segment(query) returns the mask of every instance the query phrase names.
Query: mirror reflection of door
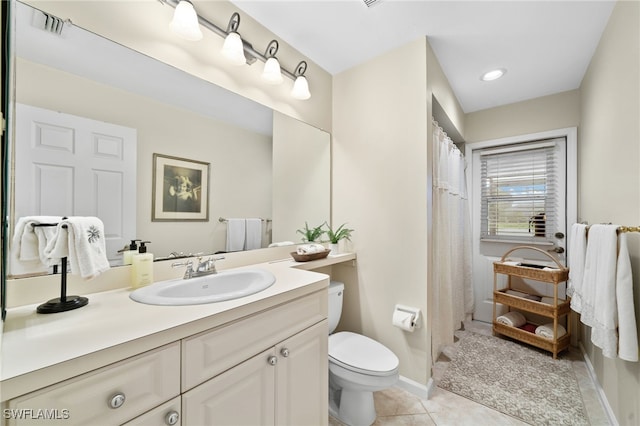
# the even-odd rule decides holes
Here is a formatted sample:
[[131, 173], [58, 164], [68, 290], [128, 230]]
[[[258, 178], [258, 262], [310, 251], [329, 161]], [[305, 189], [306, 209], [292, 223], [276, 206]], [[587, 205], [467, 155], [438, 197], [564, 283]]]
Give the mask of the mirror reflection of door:
[[[548, 252], [562, 263], [566, 263], [567, 231], [567, 137], [552, 138], [513, 143], [492, 145], [488, 142], [481, 147], [472, 150], [472, 171], [473, 273], [475, 300], [474, 319], [492, 322], [493, 294], [493, 262], [501, 259], [502, 255], [517, 246], [531, 246]], [[526, 262], [547, 261], [551, 259], [533, 251], [525, 251], [514, 254]], [[535, 293], [544, 294], [545, 288], [538, 283], [528, 281], [525, 286]]]
[[[136, 235], [136, 185], [130, 184], [136, 180], [136, 155], [137, 133], [134, 129], [22, 104], [16, 104], [15, 161], [15, 179], [14, 184], [15, 218], [37, 215], [54, 216], [94, 216], [100, 218], [104, 224], [107, 255], [110, 261], [117, 261], [122, 257], [116, 252], [127, 243], [130, 235]], [[20, 275], [19, 265], [11, 264], [12, 275]]]

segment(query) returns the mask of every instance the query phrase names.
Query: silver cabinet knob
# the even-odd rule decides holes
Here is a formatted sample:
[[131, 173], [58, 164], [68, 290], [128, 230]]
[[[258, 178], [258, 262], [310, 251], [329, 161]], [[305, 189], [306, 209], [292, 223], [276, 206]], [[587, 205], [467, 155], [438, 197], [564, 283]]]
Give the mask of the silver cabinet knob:
[[167, 413], [165, 417], [165, 423], [170, 426], [176, 425], [178, 422], [180, 418], [180, 416], [178, 412], [174, 410]]
[[282, 356], [286, 358], [287, 357], [291, 354], [290, 353], [288, 349], [289, 348], [282, 348], [280, 352]]
[[120, 408], [125, 402], [126, 398], [124, 394], [122, 393], [117, 393], [113, 395], [112, 395], [109, 400], [109, 404], [110, 408], [115, 409]]
[[276, 365], [277, 363], [277, 357], [272, 355], [268, 359], [268, 363], [271, 365]]

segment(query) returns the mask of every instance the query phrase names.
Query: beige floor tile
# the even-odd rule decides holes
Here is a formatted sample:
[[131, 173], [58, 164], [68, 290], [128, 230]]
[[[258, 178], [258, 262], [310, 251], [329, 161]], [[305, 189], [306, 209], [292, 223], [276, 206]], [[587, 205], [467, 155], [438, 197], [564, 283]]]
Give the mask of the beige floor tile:
[[378, 417], [375, 422], [373, 426], [438, 426], [429, 415], [425, 413], [425, 414], [402, 415], [396, 416], [392, 416]]
[[377, 416], [392, 416], [401, 415], [426, 414], [426, 410], [421, 403], [420, 398], [398, 387], [393, 387], [388, 389], [374, 393], [374, 402]]

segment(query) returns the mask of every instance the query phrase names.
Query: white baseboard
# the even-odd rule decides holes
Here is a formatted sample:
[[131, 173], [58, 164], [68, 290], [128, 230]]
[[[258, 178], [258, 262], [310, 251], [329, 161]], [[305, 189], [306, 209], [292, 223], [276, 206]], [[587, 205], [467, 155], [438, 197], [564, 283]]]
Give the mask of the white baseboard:
[[428, 400], [433, 391], [433, 386], [436, 386], [431, 378], [426, 386], [403, 376], [400, 376], [399, 381], [396, 386], [405, 390], [421, 398]]
[[583, 342], [579, 342], [579, 347], [582, 353], [588, 373], [593, 383], [599, 398], [604, 408], [610, 423], [613, 426], [620, 426], [611, 407], [609, 403], [605, 393], [598, 380], [595, 371], [588, 355], [582, 343]]

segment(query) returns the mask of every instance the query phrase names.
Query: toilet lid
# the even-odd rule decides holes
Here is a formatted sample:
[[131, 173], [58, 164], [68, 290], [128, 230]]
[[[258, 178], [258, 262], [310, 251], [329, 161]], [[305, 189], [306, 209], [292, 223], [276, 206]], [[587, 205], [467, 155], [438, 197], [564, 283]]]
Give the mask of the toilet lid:
[[396, 355], [386, 347], [380, 343], [365, 336], [349, 332], [339, 332], [329, 336], [329, 357], [338, 364], [355, 371], [359, 370], [366, 374], [377, 375], [390, 372], [398, 368], [399, 361]]

